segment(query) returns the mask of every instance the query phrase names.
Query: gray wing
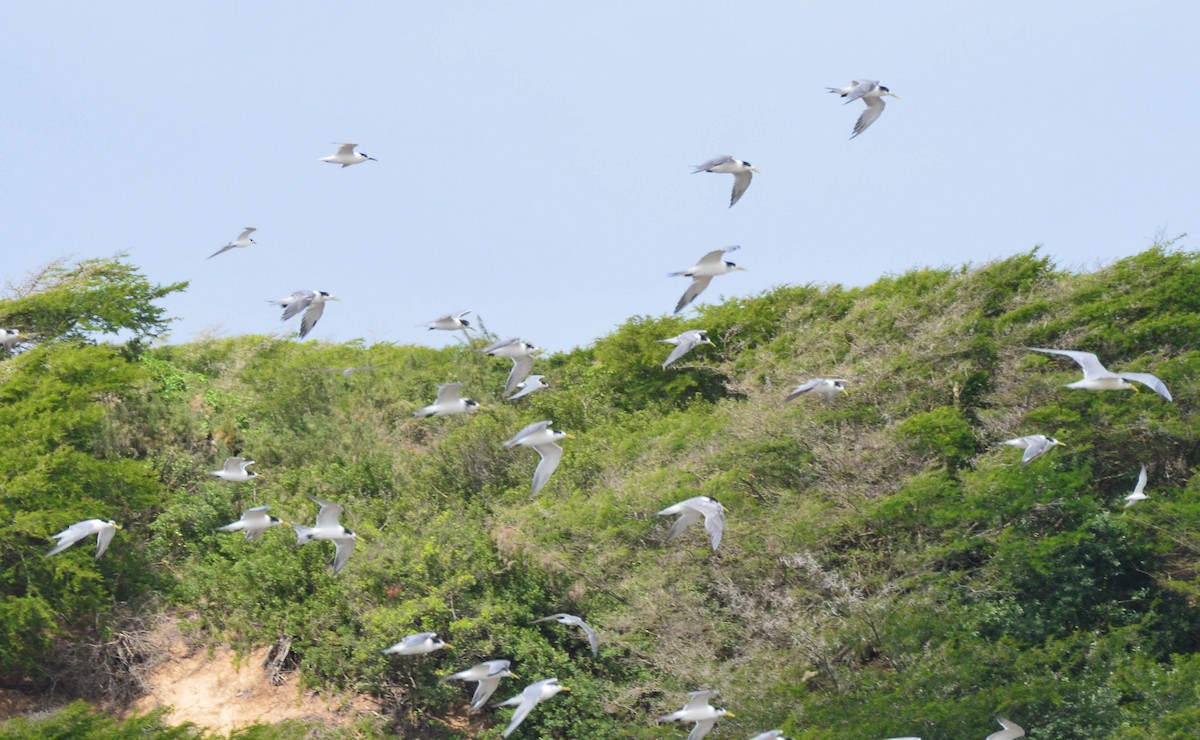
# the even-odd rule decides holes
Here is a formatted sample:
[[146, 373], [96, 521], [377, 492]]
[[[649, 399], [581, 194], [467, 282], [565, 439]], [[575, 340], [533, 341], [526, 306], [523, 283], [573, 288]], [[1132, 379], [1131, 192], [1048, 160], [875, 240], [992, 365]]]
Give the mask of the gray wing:
[[87, 520], [73, 524], [53, 537], [59, 540], [55, 547], [45, 555], [48, 557], [57, 554], [72, 546], [93, 532], [94, 520]]
[[1135, 496], [1142, 494], [1145, 487], [1147, 485], [1148, 479], [1146, 466], [1142, 463], [1138, 480], [1132, 495]]
[[866, 80], [855, 80], [851, 83], [853, 87], [844, 95], [846, 99], [845, 103], [847, 104], [861, 98], [867, 93], [874, 89], [878, 85], [878, 81]]
[[313, 301], [315, 295], [314, 291], [304, 290], [294, 292], [291, 296], [291, 302], [285, 305], [281, 320], [285, 321], [290, 319], [308, 307]]
[[712, 719], [697, 721], [686, 740], [700, 740], [709, 734], [716, 724], [717, 719]]
[[104, 526], [99, 529], [97, 540], [97, 550], [95, 556], [97, 560], [105, 553], [116, 532], [116, 528], [111, 526]]
[[333, 565], [333, 573], [336, 574], [345, 566], [355, 547], [355, 539], [353, 536], [333, 538], [336, 547]]
[[867, 106], [856, 122], [851, 138], [852, 139], [864, 132], [869, 127], [879, 118], [885, 107], [885, 104], [882, 98], [871, 97], [863, 99]]
[[437, 405], [453, 402], [459, 400], [462, 388], [461, 383], [455, 382], [438, 385], [438, 394], [435, 403]]
[[598, 636], [595, 630], [578, 617], [574, 617], [572, 622], [584, 631], [594, 657], [598, 659]]
[[693, 174], [700, 172], [706, 171], [732, 160], [731, 155], [722, 155], [713, 158], [700, 165], [696, 165]]
[[245, 240], [253, 233], [257, 230], [255, 227], [246, 227], [237, 238], [238, 242]]
[[668, 366], [691, 351], [697, 345], [698, 340], [694, 334], [689, 333], [678, 338], [679, 342], [675, 348], [670, 354], [663, 364], [664, 368]]
[[339, 144], [339, 148], [336, 155], [354, 155], [354, 150], [357, 146], [357, 144], [351, 143], [343, 143]]
[[506, 395], [512, 392], [520, 382], [527, 378], [532, 370], [534, 359], [534, 355], [525, 355], [512, 358], [513, 362], [513, 366], [508, 377], [504, 393]]
[[810, 391], [824, 380], [820, 378], [812, 379], [794, 388], [791, 392], [785, 399], [785, 401], [790, 401], [803, 394]]
[[522, 691], [520, 703], [511, 718], [508, 726], [502, 736], [506, 738], [521, 724], [540, 700], [542, 691], [542, 684], [544, 683], [539, 681], [529, 685]]
[[510, 439], [501, 444], [504, 448], [509, 448], [516, 445], [520, 440], [528, 435], [546, 428], [553, 423], [549, 420], [545, 420], [529, 424]]
[[997, 722], [1005, 729], [988, 735], [986, 740], [1016, 740], [1019, 738], [1025, 737], [1025, 733], [1024, 729], [1012, 721], [1005, 718], [997, 718]]
[[537, 375], [529, 375], [524, 382], [518, 383], [515, 387], [520, 391], [510, 396], [506, 400], [512, 401], [530, 394], [545, 386], [540, 381], [545, 376]]
[[303, 314], [299, 336], [303, 338], [312, 330], [323, 314], [325, 307], [325, 302], [314, 302], [310, 301], [307, 308]]
[[221, 248], [216, 252], [209, 256], [207, 259], [212, 259], [212, 258], [233, 248], [234, 248], [232, 244], [227, 244]]
[[1050, 447], [1048, 439], [1043, 438], [1025, 437], [1026, 445], [1022, 460], [1022, 465], [1026, 465], [1046, 452]]
[[242, 463], [244, 462], [244, 458], [238, 457], [230, 457], [225, 459], [223, 466], [224, 473], [241, 473], [243, 469]]
[[720, 693], [715, 690], [703, 690], [689, 693], [689, 699], [684, 707], [684, 711], [702, 709], [709, 705], [709, 700]]
[[736, 204], [747, 190], [751, 183], [753, 172], [747, 171], [734, 174], [734, 183], [731, 196], [730, 208]]
[[724, 255], [728, 251], [733, 251], [739, 247], [732, 247], [728, 249], [719, 249], [711, 251], [703, 256], [696, 265], [697, 268], [716, 267], [722, 263]]
[[1111, 375], [1094, 353], [1071, 350], [1062, 350], [1027, 347], [1025, 349], [1041, 353], [1065, 356], [1071, 358], [1081, 367], [1085, 379], [1099, 378]]
[[241, 520], [245, 525], [245, 539], [248, 541], [254, 540], [269, 528], [270, 524], [270, 518], [265, 512], [270, 508], [267, 506], [259, 506], [246, 510], [242, 515]]
[[1149, 373], [1127, 372], [1118, 375], [1125, 380], [1137, 382], [1145, 385], [1168, 401], [1173, 403], [1173, 399], [1164, 382], [1155, 376]]
[[317, 503], [321, 507], [316, 519], [316, 523], [317, 527], [335, 527], [339, 526], [339, 519], [344, 509], [341, 505], [315, 498], [310, 496], [310, 499]]
[[568, 618], [573, 616], [565, 613], [557, 613], [552, 615], [534, 620], [531, 623], [535, 624], [550, 621], [557, 621], [563, 618]]
[[697, 522], [702, 518], [702, 514], [694, 509], [688, 508], [680, 513], [679, 517], [673, 524], [666, 538], [666, 542], [670, 542], [678, 536], [691, 525]]
[[503, 348], [514, 344], [520, 341], [520, 337], [513, 337], [508, 339], [498, 342], [482, 350], [483, 353], [489, 354]]
[[470, 712], [476, 712], [487, 702], [497, 689], [500, 682], [504, 676], [492, 675], [478, 680], [477, 685], [471, 701], [471, 707]]
[[428, 640], [437, 638], [436, 632], [423, 632], [406, 636], [401, 640], [401, 644], [406, 647], [413, 647], [422, 643]]
[[706, 532], [710, 535], [713, 549], [717, 549], [721, 541], [725, 522], [725, 514], [723, 506], [715, 501], [698, 501], [690, 505], [704, 516]]
[[535, 471], [532, 484], [531, 497], [538, 493], [558, 467], [563, 453], [562, 447], [552, 442], [534, 446], [534, 448], [542, 458]]
[[698, 297], [708, 286], [712, 280], [712, 276], [697, 276], [692, 278], [692, 282], [679, 300], [673, 312], [678, 313], [684, 308]]

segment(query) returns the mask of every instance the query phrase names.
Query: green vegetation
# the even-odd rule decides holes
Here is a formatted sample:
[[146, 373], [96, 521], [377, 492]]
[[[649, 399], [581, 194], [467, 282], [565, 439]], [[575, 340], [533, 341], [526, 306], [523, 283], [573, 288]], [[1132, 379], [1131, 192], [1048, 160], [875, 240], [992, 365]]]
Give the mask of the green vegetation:
[[[103, 644], [131, 613], [171, 611], [194, 641], [288, 646], [284, 665], [312, 685], [371, 692], [389, 706], [386, 728], [403, 736], [457, 737], [447, 718], [460, 715], [470, 692], [436, 677], [486, 658], [511, 658], [522, 680], [502, 683], [497, 700], [516, 694], [526, 681], [556, 675], [573, 690], [539, 706], [513, 737], [666, 738], [681, 734], [653, 719], [680, 706], [686, 691], [712, 686], [735, 713], [712, 737], [744, 737], [775, 726], [795, 737], [984, 737], [1000, 713], [1026, 726], [1031, 738], [1192, 738], [1200, 718], [1200, 527], [1200, 431], [1194, 413], [1200, 398], [1200, 255], [1161, 245], [1092, 274], [1063, 273], [1036, 251], [977, 268], [916, 270], [861, 289], [791, 287], [702, 309], [700, 320], [638, 316], [587, 348], [543, 359], [538, 366], [554, 387], [508, 405], [498, 397], [510, 367], [463, 345], [443, 350], [353, 343], [333, 346], [253, 336], [150, 348], [143, 343], [165, 326], [150, 301], [182, 286], [152, 287], [122, 261], [54, 270], [54, 281], [0, 306], [0, 322], [39, 337], [0, 366], [0, 677], [85, 692], [61, 657], [72, 644]], [[347, 568], [333, 577], [328, 542], [297, 547], [288, 528], [274, 528], [253, 542], [214, 530], [256, 504], [291, 522], [311, 521], [317, 509], [308, 495], [342, 503], [359, 542]], [[1025, 345], [1093, 350], [1111, 368], [1155, 373], [1173, 390], [1174, 405], [1151, 393], [1091, 393], [1061, 388], [1079, 375], [1072, 365], [1022, 350]], [[573, 434], [558, 472], [534, 500], [527, 493], [536, 455], [499, 446], [522, 425], [542, 418]], [[728, 510], [724, 542], [714, 554], [699, 526], [668, 546], [656, 510], [695, 494], [713, 496]], [[48, 560], [49, 534], [91, 516], [115, 519], [125, 527], [99, 562], [84, 542]], [[79, 727], [79, 736], [117, 736], [112, 722], [74, 705], [46, 719], [0, 725], [0, 737], [57, 737], [54, 723]], [[410, 418], [449, 379], [486, 408], [470, 417]], [[415, 658], [389, 658], [380, 651], [407, 633], [436, 630], [457, 649]], [[849, 393], [828, 404], [812, 398], [781, 402], [794, 382], [820, 375], [850, 378]], [[715, 342], [663, 371], [664, 337], [702, 325]], [[1067, 444], [1024, 467], [1002, 440], [1037, 432]], [[558, 611], [580, 614], [602, 634], [599, 660], [575, 631], [530, 621]], [[260, 478], [242, 486], [208, 475], [234, 453], [255, 459]], [[1150, 469], [1149, 500], [1123, 510], [1142, 462]], [[488, 710], [478, 737], [498, 738], [510, 712]], [[125, 346], [88, 343], [93, 331], [126, 333]], [[66, 296], [75, 296], [96, 319], [71, 320]], [[347, 377], [317, 368], [384, 365]], [[292, 730], [259, 726], [243, 736], [284, 737]], [[162, 714], [132, 719], [160, 729]]]

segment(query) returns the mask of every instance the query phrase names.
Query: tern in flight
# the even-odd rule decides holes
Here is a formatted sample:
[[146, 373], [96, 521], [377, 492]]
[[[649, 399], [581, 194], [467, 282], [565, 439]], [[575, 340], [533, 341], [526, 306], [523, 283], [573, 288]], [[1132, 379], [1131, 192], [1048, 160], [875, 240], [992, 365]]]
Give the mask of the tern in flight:
[[249, 236], [258, 229], [254, 227], [246, 227], [241, 233], [236, 240], [229, 242], [207, 258], [210, 259], [226, 251], [236, 248], [243, 248], [257, 243]]
[[685, 307], [697, 298], [709, 285], [713, 277], [737, 271], [745, 271], [746, 269], [723, 259], [724, 254], [740, 249], [737, 245], [728, 248], [715, 250], [708, 253], [701, 258], [698, 263], [682, 271], [668, 273], [669, 277], [679, 276], [692, 277], [692, 282], [678, 302], [674, 312], [679, 313]]
[[751, 182], [753, 174], [760, 171], [749, 163], [726, 155], [722, 155], [714, 158], [700, 165], [696, 165], [692, 174], [703, 172], [734, 174], [734, 182], [731, 196], [730, 207], [737, 203], [747, 190]]
[[883, 98], [888, 95], [900, 99], [886, 87], [873, 80], [854, 80], [849, 86], [838, 88], [826, 88], [829, 92], [838, 94], [845, 99], [847, 104], [861, 98], [867, 106], [855, 124], [851, 140], [864, 132], [883, 112], [885, 105]]
[[341, 143], [338, 150], [334, 155], [321, 158], [320, 161], [336, 164], [340, 164], [343, 168], [362, 163], [366, 161], [377, 161], [374, 157], [370, 157], [364, 153], [354, 151], [357, 145], [352, 143]]
[[327, 301], [339, 301], [339, 298], [323, 291], [299, 290], [289, 296], [269, 303], [285, 308], [281, 320], [286, 321], [303, 312], [299, 335], [302, 339], [313, 329], [321, 317]]

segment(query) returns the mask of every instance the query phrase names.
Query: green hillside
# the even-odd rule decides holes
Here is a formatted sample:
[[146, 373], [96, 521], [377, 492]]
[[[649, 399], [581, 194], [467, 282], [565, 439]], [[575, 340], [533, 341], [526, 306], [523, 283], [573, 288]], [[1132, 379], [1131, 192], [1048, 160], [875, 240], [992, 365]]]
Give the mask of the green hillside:
[[[1200, 460], [1200, 255], [1166, 244], [1087, 275], [1063, 271], [1036, 251], [979, 267], [914, 270], [862, 289], [793, 285], [703, 308], [696, 318], [635, 317], [588, 347], [538, 360], [551, 387], [509, 404], [500, 398], [511, 363], [479, 353], [487, 337], [444, 350], [354, 342], [335, 346], [259, 335], [154, 347], [169, 319], [152, 302], [183, 285], [154, 286], [121, 260], [58, 266], [0, 305], [0, 324], [34, 337], [0, 362], [0, 685], [97, 700], [129, 698], [138, 688], [126, 669], [144, 658], [128, 636], [157, 613], [173, 614], [200, 643], [279, 646], [280, 671], [300, 670], [304, 682], [382, 696], [389, 716], [358, 729], [411, 737], [460, 737], [442, 719], [464, 711], [470, 689], [436, 678], [488, 658], [509, 658], [520, 678], [502, 682], [496, 701], [543, 677], [557, 676], [572, 690], [538, 705], [513, 738], [678, 738], [687, 728], [656, 725], [695, 689], [716, 688], [731, 711], [710, 737], [745, 738], [777, 726], [795, 738], [983, 738], [1009, 716], [1036, 738], [1192, 738], [1200, 721], [1200, 487], [1191, 477]], [[329, 542], [298, 546], [290, 527], [272, 528], [255, 541], [215, 530], [257, 504], [289, 522], [311, 523], [318, 509], [308, 496], [340, 502], [358, 545], [345, 570], [331, 574]], [[1149, 391], [1096, 393], [1062, 388], [1081, 376], [1074, 362], [1025, 351], [1028, 346], [1091, 350], [1112, 370], [1154, 373], [1169, 386], [1174, 404]], [[570, 434], [561, 465], [541, 494], [528, 496], [537, 454], [500, 445], [526, 424], [545, 419]], [[728, 526], [715, 553], [700, 525], [667, 544], [662, 507], [702, 494], [723, 502]], [[48, 559], [50, 534], [95, 516], [122, 524], [106, 556], [94, 561], [94, 537]], [[0, 725], [0, 737], [55, 736], [52, 724], [120, 734], [109, 721], [78, 706], [47, 718]], [[485, 409], [469, 416], [412, 419], [450, 380]], [[455, 649], [404, 659], [380, 652], [406, 634], [436, 630]], [[850, 378], [849, 392], [829, 403], [810, 397], [782, 401], [797, 382], [819, 376]], [[713, 340], [663, 371], [664, 337], [703, 327]], [[531, 620], [557, 612], [580, 614], [601, 633], [597, 660], [577, 630]], [[1066, 443], [1027, 465], [1005, 439], [1041, 433]], [[210, 476], [229, 454], [252, 458], [261, 477], [244, 485]], [[499, 738], [511, 711], [482, 712], [473, 736]], [[1150, 499], [1123, 509], [1144, 462]], [[302, 730], [260, 727], [239, 736], [286, 737]], [[89, 337], [116, 329], [125, 344], [93, 343]], [[348, 376], [319, 370], [382, 364]], [[159, 714], [134, 721], [162, 729]]]

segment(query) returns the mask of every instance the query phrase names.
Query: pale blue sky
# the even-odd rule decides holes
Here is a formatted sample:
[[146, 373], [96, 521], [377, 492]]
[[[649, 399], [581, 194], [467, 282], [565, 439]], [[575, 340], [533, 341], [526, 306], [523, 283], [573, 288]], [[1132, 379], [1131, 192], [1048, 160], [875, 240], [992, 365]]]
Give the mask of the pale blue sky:
[[[1160, 233], [1170, 236], [1196, 228], [1199, 112], [1195, 91], [1200, 3], [1043, 2], [832, 3], [684, 2], [538, 3], [12, 3], [5, 6], [5, 42], [0, 47], [0, 131], [8, 145], [0, 215], [3, 278], [12, 282], [52, 258], [106, 256], [123, 251], [155, 281], [191, 280], [190, 290], [166, 304], [178, 320], [171, 338], [280, 332], [279, 310], [265, 302], [305, 287], [339, 294], [311, 338], [442, 344], [451, 338], [415, 326], [450, 310], [474, 308], [492, 330], [557, 350], [587, 344], [632, 315], [669, 313], [687, 284], [667, 276], [714, 248], [740, 243], [735, 260], [750, 269], [714, 281], [699, 303], [788, 283], [865, 285], [884, 273], [1000, 258], [1039, 245], [1063, 267], [1089, 269], [1142, 250]], [[862, 104], [845, 105], [823, 88], [876, 78], [901, 96], [862, 137], [847, 140]], [[720, 153], [747, 159], [763, 170], [740, 203], [729, 210], [730, 176], [691, 173], [690, 166]], [[353, 141], [379, 160], [343, 170], [316, 160], [334, 152], [334, 141]], [[205, 259], [246, 226], [257, 226], [257, 246]]]

